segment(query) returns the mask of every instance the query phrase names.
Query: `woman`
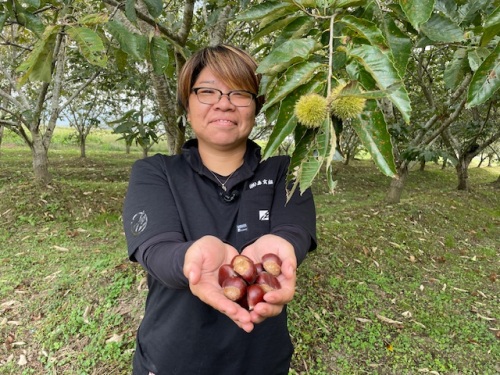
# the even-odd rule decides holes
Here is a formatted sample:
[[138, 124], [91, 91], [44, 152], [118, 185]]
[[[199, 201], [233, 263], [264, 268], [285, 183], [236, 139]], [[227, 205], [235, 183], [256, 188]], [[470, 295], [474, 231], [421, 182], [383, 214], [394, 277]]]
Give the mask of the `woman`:
[[[130, 260], [138, 261], [147, 271], [149, 289], [144, 318], [138, 331], [133, 373], [137, 375], [201, 374], [206, 375], [267, 375], [287, 374], [293, 350], [287, 329], [286, 304], [292, 300], [295, 291], [296, 269], [308, 251], [315, 248], [315, 210], [311, 192], [296, 194], [286, 203], [286, 174], [290, 158], [281, 155], [261, 162], [260, 147], [248, 139], [263, 101], [257, 96], [260, 78], [256, 73], [257, 64], [246, 52], [231, 46], [221, 45], [200, 50], [187, 61], [178, 79], [178, 101], [185, 111], [196, 138], [185, 143], [181, 155], [170, 156], [158, 155], [136, 162], [132, 169], [123, 216]], [[282, 259], [281, 289], [266, 293], [264, 302], [258, 303], [252, 311], [248, 311], [225, 297], [218, 283], [218, 269], [240, 252], [259, 263], [262, 255], [272, 252]]]

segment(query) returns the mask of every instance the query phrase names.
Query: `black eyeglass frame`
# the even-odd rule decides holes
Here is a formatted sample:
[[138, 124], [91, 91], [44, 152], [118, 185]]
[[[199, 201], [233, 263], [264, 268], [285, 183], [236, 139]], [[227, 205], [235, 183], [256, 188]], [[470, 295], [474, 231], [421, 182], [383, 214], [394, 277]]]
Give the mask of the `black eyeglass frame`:
[[[251, 103], [252, 100], [256, 101], [257, 95], [249, 91], [245, 90], [232, 90], [226, 93], [224, 93], [220, 90], [215, 88], [207, 87], [193, 87], [191, 90], [196, 96], [199, 102], [203, 104], [212, 105], [216, 104], [221, 100], [222, 96], [227, 96], [230, 103], [235, 106], [238, 107], [249, 107]], [[198, 91], [202, 89], [206, 89], [209, 90], [218, 91], [219, 93], [219, 97], [217, 101], [213, 103], [205, 103], [201, 101], [199, 96], [198, 95]], [[249, 105], [238, 105], [234, 104], [231, 100], [231, 96], [229, 95], [236, 92], [236, 93], [243, 92], [251, 95], [251, 101], [247, 104]]]

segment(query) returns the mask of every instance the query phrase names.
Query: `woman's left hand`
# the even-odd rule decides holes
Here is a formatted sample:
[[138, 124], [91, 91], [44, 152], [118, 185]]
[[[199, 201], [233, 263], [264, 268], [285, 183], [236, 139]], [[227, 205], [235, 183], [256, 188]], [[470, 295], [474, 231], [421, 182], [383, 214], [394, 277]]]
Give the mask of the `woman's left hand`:
[[282, 263], [281, 267], [282, 273], [277, 277], [282, 287], [278, 290], [267, 292], [264, 297], [265, 302], [258, 303], [250, 313], [252, 322], [259, 323], [270, 317], [275, 316], [280, 314], [286, 304], [290, 302], [293, 298], [295, 293], [297, 261], [293, 246], [287, 240], [275, 235], [269, 234], [261, 237], [243, 250], [242, 254], [246, 255], [256, 263], [262, 262], [262, 256], [268, 253], [274, 253], [281, 259]]

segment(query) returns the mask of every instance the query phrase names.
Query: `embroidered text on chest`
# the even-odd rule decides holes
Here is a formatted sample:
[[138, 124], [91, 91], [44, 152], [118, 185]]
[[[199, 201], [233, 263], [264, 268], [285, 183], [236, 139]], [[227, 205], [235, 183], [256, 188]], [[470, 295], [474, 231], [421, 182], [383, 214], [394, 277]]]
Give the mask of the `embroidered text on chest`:
[[249, 189], [252, 189], [258, 186], [265, 185], [274, 185], [274, 181], [270, 179], [262, 179], [264, 180], [260, 180], [250, 183], [249, 185]]

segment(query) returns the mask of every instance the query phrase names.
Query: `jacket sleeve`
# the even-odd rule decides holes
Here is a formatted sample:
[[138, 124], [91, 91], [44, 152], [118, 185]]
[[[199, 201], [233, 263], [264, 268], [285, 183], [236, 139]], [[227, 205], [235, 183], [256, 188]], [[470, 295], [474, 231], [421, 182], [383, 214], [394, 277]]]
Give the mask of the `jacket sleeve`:
[[181, 226], [179, 216], [167, 179], [161, 154], [152, 157], [136, 161], [132, 168], [123, 210], [123, 225], [128, 247], [128, 253], [130, 260], [139, 262], [149, 274], [168, 286], [174, 288], [183, 288], [187, 286], [187, 281], [182, 271], [185, 253], [191, 244], [185, 240]]

